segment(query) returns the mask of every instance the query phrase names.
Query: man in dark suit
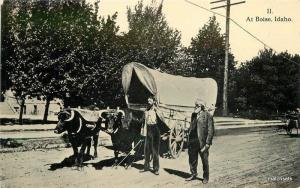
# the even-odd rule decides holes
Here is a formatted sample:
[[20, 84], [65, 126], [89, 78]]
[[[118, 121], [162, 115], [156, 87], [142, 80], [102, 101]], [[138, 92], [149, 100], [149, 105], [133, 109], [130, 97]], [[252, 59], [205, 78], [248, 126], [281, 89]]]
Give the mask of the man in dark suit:
[[191, 176], [185, 180], [190, 181], [196, 179], [197, 175], [198, 154], [200, 154], [201, 159], [203, 167], [203, 182], [204, 184], [208, 183], [209, 177], [209, 164], [208, 160], [209, 152], [210, 144], [211, 146], [214, 133], [214, 126], [213, 119], [212, 115], [205, 110], [205, 102], [199, 99], [197, 99], [195, 103], [195, 109], [192, 114], [191, 121], [191, 125], [189, 130], [188, 147], [189, 162], [191, 174]]

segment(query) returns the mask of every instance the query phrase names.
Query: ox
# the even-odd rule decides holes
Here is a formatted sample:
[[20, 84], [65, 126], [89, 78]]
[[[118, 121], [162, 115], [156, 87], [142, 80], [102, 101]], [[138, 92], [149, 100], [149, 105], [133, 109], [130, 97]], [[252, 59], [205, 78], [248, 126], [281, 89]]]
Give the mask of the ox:
[[[129, 154], [129, 152], [133, 149], [133, 145], [136, 145], [139, 141], [141, 139], [140, 134], [141, 127], [141, 123], [138, 119], [134, 118], [133, 117], [131, 112], [128, 112], [124, 114], [120, 112], [114, 115], [112, 119], [112, 128], [113, 130], [111, 134], [111, 139], [112, 141], [115, 158], [115, 165], [117, 165], [119, 161], [118, 162], [118, 157], [120, 153], [124, 153]], [[129, 164], [127, 160], [125, 160], [125, 167], [127, 168]], [[136, 151], [140, 151], [139, 150], [144, 147], [139, 146]]]
[[[91, 143], [93, 137], [94, 145], [94, 157], [97, 157], [97, 151], [98, 139], [101, 126], [102, 118], [100, 117], [96, 123], [92, 124], [87, 121], [82, 117], [78, 111], [73, 110], [69, 109], [65, 109], [58, 114], [58, 122], [56, 128], [54, 129], [54, 133], [59, 134], [65, 131], [67, 131], [69, 140], [72, 146], [74, 154], [75, 160], [75, 164], [78, 166], [82, 166], [85, 149], [87, 148], [87, 154], [89, 155], [90, 151]], [[79, 147], [81, 146], [79, 153], [78, 152], [78, 147]]]

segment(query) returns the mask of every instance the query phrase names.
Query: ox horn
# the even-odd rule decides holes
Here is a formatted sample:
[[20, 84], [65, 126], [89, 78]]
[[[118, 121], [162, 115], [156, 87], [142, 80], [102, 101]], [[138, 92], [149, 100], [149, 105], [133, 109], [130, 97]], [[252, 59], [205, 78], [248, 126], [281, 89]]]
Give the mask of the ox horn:
[[74, 112], [75, 111], [71, 110], [71, 115], [69, 112], [65, 112], [72, 117], [68, 118], [70, 119], [64, 120], [67, 121], [71, 121], [74, 117]]
[[118, 108], [117, 112], [122, 112], [120, 113], [124, 116], [122, 117], [125, 117], [125, 112], [123, 110], [119, 110]]

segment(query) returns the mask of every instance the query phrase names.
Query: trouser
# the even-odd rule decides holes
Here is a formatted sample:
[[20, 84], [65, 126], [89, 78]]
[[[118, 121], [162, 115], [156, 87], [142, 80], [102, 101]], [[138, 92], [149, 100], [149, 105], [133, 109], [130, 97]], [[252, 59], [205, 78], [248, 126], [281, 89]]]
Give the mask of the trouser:
[[150, 164], [150, 155], [152, 152], [153, 164], [153, 169], [154, 171], [158, 171], [159, 169], [159, 157], [160, 139], [160, 133], [159, 129], [157, 125], [150, 125], [152, 126], [147, 126], [147, 133], [145, 141], [144, 150], [145, 160], [144, 167], [145, 169], [149, 169], [150, 167], [149, 162]]
[[208, 180], [209, 178], [209, 164], [208, 160], [209, 152], [210, 151], [206, 150], [202, 153], [201, 152], [200, 144], [199, 143], [198, 138], [196, 139], [191, 140], [193, 141], [189, 141], [188, 150], [189, 160], [190, 170], [192, 174], [193, 175], [197, 176], [198, 155], [198, 154], [200, 155], [203, 167], [203, 178]]

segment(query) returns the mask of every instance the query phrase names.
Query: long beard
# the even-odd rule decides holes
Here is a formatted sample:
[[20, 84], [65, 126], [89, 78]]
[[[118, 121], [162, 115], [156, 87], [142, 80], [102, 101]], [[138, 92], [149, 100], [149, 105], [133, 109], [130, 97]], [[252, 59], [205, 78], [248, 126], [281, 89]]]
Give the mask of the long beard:
[[201, 107], [199, 107], [195, 109], [194, 112], [195, 113], [199, 113], [201, 111]]

